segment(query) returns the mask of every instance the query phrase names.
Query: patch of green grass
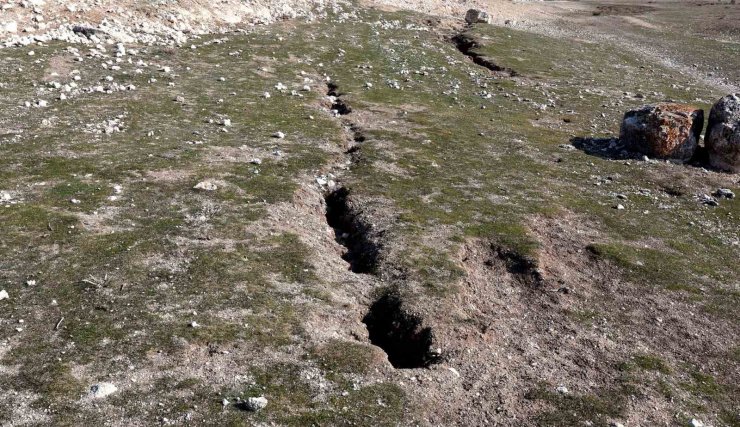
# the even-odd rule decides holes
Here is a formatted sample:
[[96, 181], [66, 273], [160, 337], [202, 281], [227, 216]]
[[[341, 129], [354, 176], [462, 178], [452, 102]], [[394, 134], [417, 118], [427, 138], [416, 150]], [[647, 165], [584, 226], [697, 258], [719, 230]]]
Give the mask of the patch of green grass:
[[344, 373], [366, 373], [370, 368], [372, 364], [374, 351], [365, 344], [336, 340], [330, 340], [329, 342], [314, 350], [312, 358], [316, 360], [322, 368], [331, 372]]
[[690, 372], [691, 382], [687, 382], [681, 383], [682, 388], [697, 396], [700, 396], [712, 400], [714, 400], [721, 396], [725, 392], [725, 388], [721, 385], [717, 383], [715, 378], [711, 375], [703, 373], [697, 370], [695, 370]]
[[579, 395], [573, 394], [563, 394], [555, 392], [553, 388], [545, 384], [541, 384], [535, 388], [529, 391], [526, 396], [529, 400], [540, 400], [548, 403], [552, 407], [535, 416], [535, 420], [538, 426], [552, 426], [581, 425], [585, 423], [596, 426], [608, 426], [611, 419], [623, 417], [627, 408], [627, 397], [630, 393], [630, 388], [626, 387], [604, 390], [596, 394]]
[[672, 371], [667, 363], [663, 359], [656, 355], [644, 354], [638, 354], [633, 356], [630, 360], [620, 365], [620, 369], [624, 371], [631, 371], [637, 368], [648, 371], [655, 371], [667, 375], [671, 374]]

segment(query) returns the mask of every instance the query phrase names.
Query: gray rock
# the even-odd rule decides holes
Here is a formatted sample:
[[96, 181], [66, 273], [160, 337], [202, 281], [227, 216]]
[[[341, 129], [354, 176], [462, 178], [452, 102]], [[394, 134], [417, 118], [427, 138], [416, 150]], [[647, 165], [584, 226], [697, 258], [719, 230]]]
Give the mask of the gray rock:
[[470, 9], [466, 12], [465, 19], [466, 23], [470, 24], [481, 23], [490, 23], [491, 20], [489, 14], [483, 11], [476, 9]]
[[711, 108], [706, 136], [706, 145], [709, 155], [709, 162], [711, 166], [724, 171], [735, 173], [740, 173], [740, 94], [730, 94], [721, 99]]
[[734, 192], [729, 189], [723, 188], [721, 188], [712, 194], [716, 197], [719, 198], [734, 199], [735, 195]]
[[263, 396], [258, 397], [250, 397], [244, 402], [244, 406], [247, 410], [252, 411], [258, 411], [263, 409], [268, 405], [268, 400]]
[[218, 189], [217, 185], [209, 181], [204, 181], [197, 183], [193, 188], [196, 190], [210, 191], [214, 191]]

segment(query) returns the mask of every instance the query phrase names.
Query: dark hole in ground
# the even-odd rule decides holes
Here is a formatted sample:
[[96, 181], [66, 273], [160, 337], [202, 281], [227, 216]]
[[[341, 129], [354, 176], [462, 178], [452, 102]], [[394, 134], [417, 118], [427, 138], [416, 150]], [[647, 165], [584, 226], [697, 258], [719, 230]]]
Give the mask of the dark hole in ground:
[[406, 369], [427, 367], [435, 361], [431, 351], [432, 341], [432, 333], [431, 328], [421, 326], [422, 322], [419, 317], [405, 312], [402, 308], [401, 299], [393, 293], [387, 293], [380, 298], [371, 306], [370, 310], [363, 320], [367, 327], [371, 342], [385, 351], [391, 364], [398, 369]]
[[341, 94], [339, 93], [339, 89], [337, 84], [330, 81], [327, 85], [328, 90], [327, 95], [335, 98], [335, 99], [331, 107], [331, 111], [336, 111], [340, 115], [346, 115], [351, 113], [352, 109], [344, 100], [340, 99]]
[[379, 250], [378, 245], [371, 241], [369, 237], [371, 226], [360, 219], [355, 207], [351, 207], [348, 199], [350, 192], [347, 188], [342, 187], [332, 191], [325, 196], [326, 208], [326, 221], [334, 229], [336, 241], [344, 246], [348, 250], [343, 257], [350, 265], [350, 269], [356, 273], [366, 273], [371, 274], [376, 272]]
[[500, 66], [494, 62], [492, 59], [478, 53], [476, 49], [480, 48], [480, 44], [475, 39], [475, 38], [464, 32], [453, 37], [451, 40], [459, 51], [470, 58], [475, 64], [486, 68], [491, 71], [505, 74], [512, 77], [519, 75], [513, 69]]
[[338, 98], [337, 98], [332, 105], [331, 108], [332, 111], [336, 111], [337, 114], [342, 115], [346, 115], [351, 113], [352, 112], [352, 108], [346, 103], [342, 100]]
[[[526, 284], [533, 285], [538, 285], [542, 284], [543, 280], [542, 276], [535, 260], [531, 258], [514, 251], [495, 246], [492, 246], [493, 252], [499, 259], [503, 261], [509, 273], [517, 277]], [[484, 263], [490, 267], [493, 265], [493, 261], [489, 260]]]
[[366, 137], [363, 130], [358, 126], [353, 124], [350, 128], [351, 133], [352, 132], [353, 136], [353, 140], [358, 143], [365, 142], [367, 138]]

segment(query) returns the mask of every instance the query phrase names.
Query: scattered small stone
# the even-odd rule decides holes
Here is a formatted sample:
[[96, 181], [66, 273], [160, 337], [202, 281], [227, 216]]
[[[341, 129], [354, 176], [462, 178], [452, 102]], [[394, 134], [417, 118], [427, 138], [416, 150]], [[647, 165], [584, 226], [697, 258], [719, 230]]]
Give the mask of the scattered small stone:
[[90, 391], [89, 396], [93, 398], [103, 398], [115, 393], [118, 389], [114, 384], [106, 382], [101, 382], [90, 387]]
[[247, 410], [255, 412], [263, 409], [268, 405], [268, 400], [263, 396], [258, 397], [251, 397], [246, 400], [244, 405]]
[[699, 199], [702, 204], [709, 206], [719, 206], [719, 204], [717, 200], [713, 197], [709, 195], [705, 194], [704, 194], [700, 196], [699, 195]]
[[204, 181], [197, 183], [193, 188], [196, 190], [210, 191], [214, 191], [218, 189], [217, 185], [209, 181]]

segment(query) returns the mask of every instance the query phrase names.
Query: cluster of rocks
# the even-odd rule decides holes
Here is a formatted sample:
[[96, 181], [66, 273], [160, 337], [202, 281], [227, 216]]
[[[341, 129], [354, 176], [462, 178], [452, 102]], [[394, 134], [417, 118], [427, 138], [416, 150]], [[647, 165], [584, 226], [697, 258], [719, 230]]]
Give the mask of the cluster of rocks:
[[73, 3], [63, 0], [0, 0], [0, 47], [21, 46], [58, 40], [74, 43], [98, 43], [105, 39], [117, 42], [147, 44], [181, 45], [194, 35], [199, 35], [230, 32], [240, 27], [268, 24], [279, 20], [302, 18], [309, 21], [326, 17], [329, 12], [345, 14], [341, 3], [335, 0], [288, 0], [280, 1], [254, 0], [247, 5], [237, 0], [221, 0], [218, 4], [182, 5], [178, 2], [163, 1], [145, 5], [129, 0], [118, 1], [106, 0], [78, 0]]
[[[620, 132], [620, 140], [629, 150], [643, 154], [649, 157], [686, 163], [694, 157], [700, 147], [701, 134], [704, 127], [704, 111], [689, 105], [672, 103], [661, 103], [642, 107], [625, 113]], [[730, 94], [717, 101], [711, 110], [705, 137], [704, 144], [710, 166], [719, 170], [734, 173], [740, 172], [740, 94]]]

